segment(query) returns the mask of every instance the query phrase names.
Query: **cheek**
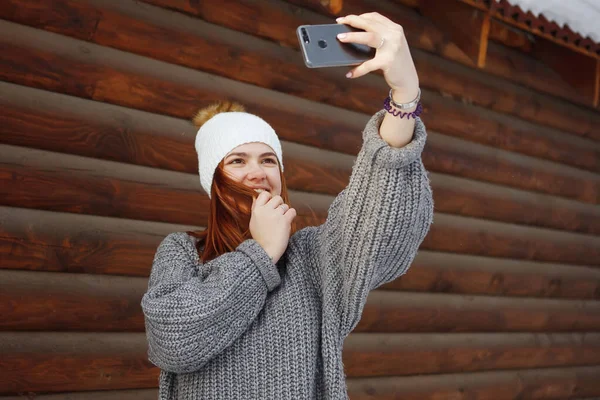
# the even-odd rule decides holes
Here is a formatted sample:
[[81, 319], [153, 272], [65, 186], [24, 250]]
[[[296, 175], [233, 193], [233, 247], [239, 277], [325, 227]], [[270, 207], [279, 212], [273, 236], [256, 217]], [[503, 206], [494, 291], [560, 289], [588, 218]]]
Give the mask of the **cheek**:
[[243, 178], [244, 180], [245, 173], [240, 169], [233, 168], [229, 168], [225, 167], [224, 170], [228, 177], [237, 182], [242, 182]]
[[281, 191], [281, 181], [280, 174], [278, 169], [274, 169], [269, 171], [268, 176], [269, 184], [273, 187], [277, 188]]

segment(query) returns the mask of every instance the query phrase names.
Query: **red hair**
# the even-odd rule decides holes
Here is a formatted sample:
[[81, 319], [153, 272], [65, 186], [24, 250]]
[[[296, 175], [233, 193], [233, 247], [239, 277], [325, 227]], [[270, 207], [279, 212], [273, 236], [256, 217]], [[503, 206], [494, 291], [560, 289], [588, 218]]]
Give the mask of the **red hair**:
[[[257, 195], [256, 191], [230, 178], [223, 170], [223, 160], [216, 169], [211, 188], [211, 199], [209, 207], [209, 215], [207, 227], [204, 231], [196, 232], [186, 232], [190, 235], [200, 239], [197, 243], [197, 247], [202, 264], [225, 253], [233, 251], [244, 241], [251, 238], [249, 227], [253, 200]], [[280, 168], [281, 187], [281, 196], [285, 203], [289, 205], [289, 198], [284, 176]], [[292, 232], [295, 231], [295, 224], [292, 222]]]

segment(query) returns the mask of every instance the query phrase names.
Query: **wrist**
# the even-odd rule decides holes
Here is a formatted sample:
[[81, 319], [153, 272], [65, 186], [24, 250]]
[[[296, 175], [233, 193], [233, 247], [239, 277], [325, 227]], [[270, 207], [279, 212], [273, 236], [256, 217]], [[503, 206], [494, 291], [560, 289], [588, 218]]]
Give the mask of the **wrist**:
[[266, 247], [262, 246], [264, 251], [274, 264], [276, 264], [278, 261], [280, 257], [279, 253]]
[[405, 103], [409, 103], [415, 99], [419, 94], [419, 86], [412, 88], [401, 89], [393, 88], [391, 90], [391, 97], [394, 102], [401, 104]]

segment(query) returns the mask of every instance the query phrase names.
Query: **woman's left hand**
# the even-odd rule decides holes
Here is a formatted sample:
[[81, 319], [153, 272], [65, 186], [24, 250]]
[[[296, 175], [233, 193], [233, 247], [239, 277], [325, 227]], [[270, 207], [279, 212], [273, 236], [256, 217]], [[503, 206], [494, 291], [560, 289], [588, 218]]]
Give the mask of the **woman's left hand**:
[[376, 70], [381, 69], [387, 83], [394, 91], [394, 100], [405, 102], [411, 101], [416, 96], [419, 86], [419, 80], [416, 70], [402, 26], [377, 13], [368, 13], [359, 15], [350, 15], [336, 19], [339, 24], [345, 24], [366, 32], [352, 32], [338, 35], [338, 41], [364, 44], [377, 49], [375, 57], [363, 63], [350, 71], [348, 77], [357, 78]]

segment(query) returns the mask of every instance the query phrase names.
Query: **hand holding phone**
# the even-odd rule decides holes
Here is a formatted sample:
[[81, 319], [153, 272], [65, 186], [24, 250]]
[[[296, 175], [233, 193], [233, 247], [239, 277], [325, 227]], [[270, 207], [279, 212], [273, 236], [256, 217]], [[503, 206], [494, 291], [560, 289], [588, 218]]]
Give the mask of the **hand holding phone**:
[[307, 67], [314, 68], [358, 65], [368, 60], [372, 59], [375, 55], [375, 49], [363, 44], [349, 43], [342, 43], [337, 39], [337, 35], [341, 33], [356, 32], [361, 32], [361, 30], [342, 24], [325, 24], [323, 25], [304, 25], [297, 28], [297, 34], [302, 52], [304, 61]]

